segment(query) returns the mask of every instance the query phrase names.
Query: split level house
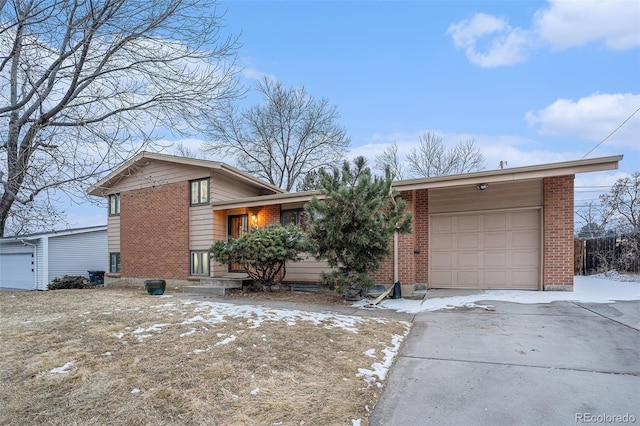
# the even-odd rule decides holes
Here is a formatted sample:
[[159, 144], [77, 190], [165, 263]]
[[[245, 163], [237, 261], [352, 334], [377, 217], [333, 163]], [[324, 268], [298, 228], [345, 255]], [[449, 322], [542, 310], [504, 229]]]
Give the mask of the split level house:
[[[572, 290], [573, 282], [574, 181], [575, 174], [617, 169], [622, 155], [565, 162], [485, 171], [457, 175], [396, 181], [392, 185], [413, 213], [412, 233], [399, 236], [397, 247], [373, 277], [378, 284], [392, 284], [396, 275], [406, 292], [420, 286], [434, 288]], [[141, 153], [89, 189], [90, 195], [108, 198], [108, 239], [109, 267], [105, 282], [124, 280], [140, 284], [149, 279], [165, 279], [171, 285], [197, 284], [201, 279], [238, 272], [237, 266], [219, 264], [211, 259], [208, 250], [215, 241], [239, 237], [251, 227], [272, 224], [303, 224], [303, 207], [317, 192], [288, 193], [224, 163], [152, 153]], [[328, 264], [308, 257], [305, 261], [288, 264], [284, 281], [290, 283], [316, 283], [320, 272], [328, 269]]]

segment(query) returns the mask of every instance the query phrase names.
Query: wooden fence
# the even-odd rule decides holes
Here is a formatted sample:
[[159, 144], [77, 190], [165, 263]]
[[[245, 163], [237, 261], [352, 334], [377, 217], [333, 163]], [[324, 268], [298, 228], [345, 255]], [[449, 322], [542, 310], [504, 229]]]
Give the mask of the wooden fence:
[[615, 237], [605, 237], [589, 239], [576, 238], [574, 241], [574, 273], [577, 275], [588, 275], [602, 272], [613, 269], [629, 272], [640, 272], [640, 233], [626, 234]]

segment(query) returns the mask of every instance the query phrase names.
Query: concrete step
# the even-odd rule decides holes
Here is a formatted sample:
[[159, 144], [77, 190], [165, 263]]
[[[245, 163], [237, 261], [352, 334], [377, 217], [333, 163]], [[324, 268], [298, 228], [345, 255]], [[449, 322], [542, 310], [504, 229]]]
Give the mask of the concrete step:
[[186, 286], [183, 287], [183, 293], [213, 295], [223, 296], [229, 293], [228, 289], [242, 289], [244, 285], [248, 285], [252, 283], [252, 280], [245, 274], [230, 274], [225, 276], [204, 278], [200, 280], [200, 285]]

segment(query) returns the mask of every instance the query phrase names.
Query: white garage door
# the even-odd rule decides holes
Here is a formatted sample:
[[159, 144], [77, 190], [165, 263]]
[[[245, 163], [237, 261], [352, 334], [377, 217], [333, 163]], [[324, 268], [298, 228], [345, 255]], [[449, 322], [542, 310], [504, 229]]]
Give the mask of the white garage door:
[[430, 216], [430, 287], [437, 288], [525, 289], [538, 290], [540, 279], [540, 231], [541, 223], [539, 210], [520, 210], [483, 213], [434, 215]]
[[13, 253], [9, 254], [2, 254], [0, 257], [0, 287], [6, 288], [29, 289], [34, 289], [34, 272], [33, 257], [31, 253]]

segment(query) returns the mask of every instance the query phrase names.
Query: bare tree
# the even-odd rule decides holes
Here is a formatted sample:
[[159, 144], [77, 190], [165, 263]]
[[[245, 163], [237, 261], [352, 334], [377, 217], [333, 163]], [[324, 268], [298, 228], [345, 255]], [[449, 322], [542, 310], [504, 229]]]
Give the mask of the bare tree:
[[264, 98], [264, 104], [240, 110], [230, 105], [211, 120], [210, 133], [213, 142], [203, 149], [211, 153], [235, 158], [237, 164], [241, 169], [260, 177], [275, 185], [288, 191], [295, 187], [296, 181], [310, 171], [326, 166], [331, 166], [342, 160], [350, 142], [345, 129], [336, 123], [339, 117], [336, 107], [330, 105], [326, 99], [317, 100], [306, 92], [304, 87], [286, 89], [281, 83], [265, 78], [257, 84], [257, 90]]
[[400, 180], [405, 179], [404, 164], [400, 158], [398, 152], [398, 146], [396, 142], [392, 145], [386, 147], [384, 151], [375, 157], [375, 169], [384, 173], [388, 167], [394, 180]]
[[619, 232], [640, 232], [640, 171], [636, 171], [630, 178], [622, 178], [617, 180], [612, 187], [608, 194], [601, 194], [600, 198], [602, 205], [610, 209], [617, 218]]
[[461, 142], [453, 148], [447, 150], [443, 142], [442, 138], [430, 132], [428, 132], [421, 136], [418, 147], [413, 148], [407, 156], [408, 168], [412, 175], [420, 177], [430, 177], [465, 173], [480, 170], [484, 165], [485, 159], [476, 146], [473, 140], [469, 140], [465, 142]]
[[[0, 237], [5, 234], [19, 210], [14, 204], [44, 203], [45, 209], [52, 206], [47, 193], [83, 193], [90, 182], [150, 144], [158, 127], [168, 127], [177, 132], [186, 132], [197, 127], [209, 110], [238, 95], [235, 64], [236, 39], [220, 37], [221, 17], [216, 11], [214, 2], [197, 0], [11, 0], [0, 0], [0, 129], [0, 187]], [[47, 224], [35, 220], [20, 224], [21, 229], [33, 229]]]
[[608, 206], [599, 206], [592, 202], [587, 202], [584, 207], [577, 209], [575, 213], [581, 220], [583, 224], [579, 231], [577, 236], [580, 238], [597, 238], [605, 236], [609, 222], [614, 212]]

